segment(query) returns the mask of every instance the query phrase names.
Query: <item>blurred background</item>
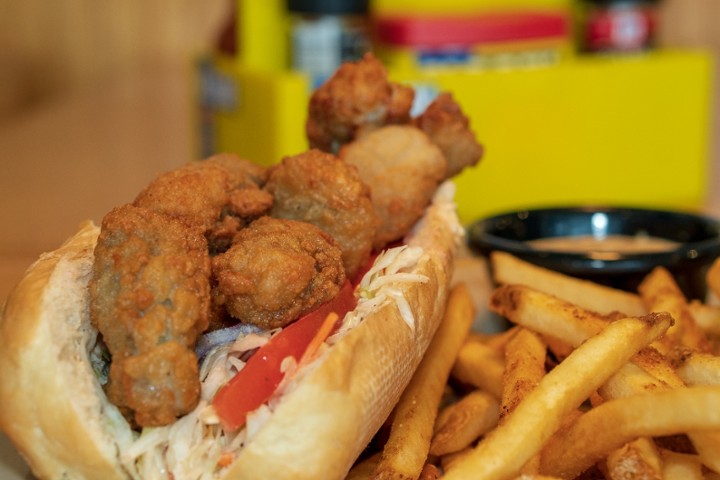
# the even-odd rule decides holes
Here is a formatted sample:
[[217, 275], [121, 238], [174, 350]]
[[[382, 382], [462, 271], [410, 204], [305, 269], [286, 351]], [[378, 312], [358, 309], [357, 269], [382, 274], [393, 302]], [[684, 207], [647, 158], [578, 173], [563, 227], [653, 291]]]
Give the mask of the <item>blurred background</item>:
[[219, 150], [232, 150], [265, 165], [304, 148], [303, 123], [308, 94], [340, 60], [372, 50], [384, 60], [393, 78], [415, 84], [420, 102], [445, 89], [454, 92], [488, 152], [479, 168], [458, 180], [462, 220], [521, 205], [580, 202], [656, 205], [720, 213], [712, 181], [718, 159], [717, 84], [714, 67], [720, 57], [720, 4], [717, 0], [611, 1], [528, 0], [449, 0], [442, 2], [374, 1], [317, 2], [229, 0], [0, 0], [0, 196], [0, 300], [39, 253], [54, 248], [86, 218], [98, 222], [111, 207], [128, 201], [158, 173]]

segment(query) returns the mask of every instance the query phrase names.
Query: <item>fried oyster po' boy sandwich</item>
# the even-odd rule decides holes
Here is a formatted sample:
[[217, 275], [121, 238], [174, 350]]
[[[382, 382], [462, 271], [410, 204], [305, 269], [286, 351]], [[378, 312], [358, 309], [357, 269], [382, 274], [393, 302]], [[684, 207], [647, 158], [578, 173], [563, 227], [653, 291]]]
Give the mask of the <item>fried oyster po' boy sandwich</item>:
[[133, 201], [109, 211], [99, 227], [88, 221], [57, 250], [42, 255], [28, 270], [6, 302], [0, 320], [0, 426], [41, 479], [87, 479], [343, 478], [391, 411], [426, 350], [444, 311], [455, 251], [464, 233], [454, 212], [452, 175], [477, 163], [482, 154], [465, 117], [449, 95], [443, 94], [418, 117], [410, 118], [413, 89], [389, 82], [381, 63], [371, 56], [343, 66], [311, 96], [307, 134], [312, 148], [266, 169], [230, 154], [220, 154], [157, 176]]

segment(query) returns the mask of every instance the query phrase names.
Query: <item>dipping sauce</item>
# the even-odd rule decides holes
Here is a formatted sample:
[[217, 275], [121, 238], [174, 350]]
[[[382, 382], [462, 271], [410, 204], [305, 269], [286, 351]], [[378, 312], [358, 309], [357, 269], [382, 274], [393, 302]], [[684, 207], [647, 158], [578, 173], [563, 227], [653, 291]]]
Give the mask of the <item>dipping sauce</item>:
[[504, 251], [530, 263], [568, 275], [636, 293], [639, 285], [654, 268], [662, 265], [673, 274], [687, 297], [693, 299], [704, 299], [706, 295], [705, 271], [720, 255], [720, 219], [678, 211], [622, 207], [569, 207], [527, 209], [507, 212], [481, 219], [468, 226], [468, 245], [472, 252], [486, 256], [495, 251]]
[[671, 251], [679, 247], [680, 243], [665, 239], [646, 235], [610, 235], [602, 237], [597, 237], [589, 235], [581, 236], [565, 236], [551, 237], [527, 241], [527, 244], [533, 248], [540, 250], [577, 253], [584, 253], [593, 252], [602, 253], [625, 254], [654, 253]]

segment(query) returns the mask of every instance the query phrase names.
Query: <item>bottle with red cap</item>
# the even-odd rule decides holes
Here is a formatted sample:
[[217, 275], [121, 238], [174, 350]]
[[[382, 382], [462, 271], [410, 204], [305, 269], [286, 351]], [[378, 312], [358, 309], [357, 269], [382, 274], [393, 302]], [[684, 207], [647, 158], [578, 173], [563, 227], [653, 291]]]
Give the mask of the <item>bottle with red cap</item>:
[[647, 50], [654, 47], [657, 26], [657, 8], [658, 0], [585, 0], [583, 7], [582, 49], [587, 52], [638, 52]]

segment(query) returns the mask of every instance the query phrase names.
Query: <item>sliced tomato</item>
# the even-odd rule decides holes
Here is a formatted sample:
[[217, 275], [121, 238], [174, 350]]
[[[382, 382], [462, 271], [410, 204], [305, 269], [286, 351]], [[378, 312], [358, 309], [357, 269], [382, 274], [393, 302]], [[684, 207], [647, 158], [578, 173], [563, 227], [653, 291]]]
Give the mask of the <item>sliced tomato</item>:
[[[341, 320], [348, 311], [354, 310], [356, 303], [353, 286], [347, 281], [335, 298], [290, 324], [252, 355], [242, 370], [217, 392], [212, 403], [224, 429], [228, 431], [236, 430], [245, 424], [247, 415], [269, 400], [286, 374], [281, 371], [281, 364], [285, 358], [291, 356], [299, 362], [310, 344], [314, 342], [328, 315], [336, 313]], [[324, 335], [329, 336], [333, 329], [325, 329]]]

